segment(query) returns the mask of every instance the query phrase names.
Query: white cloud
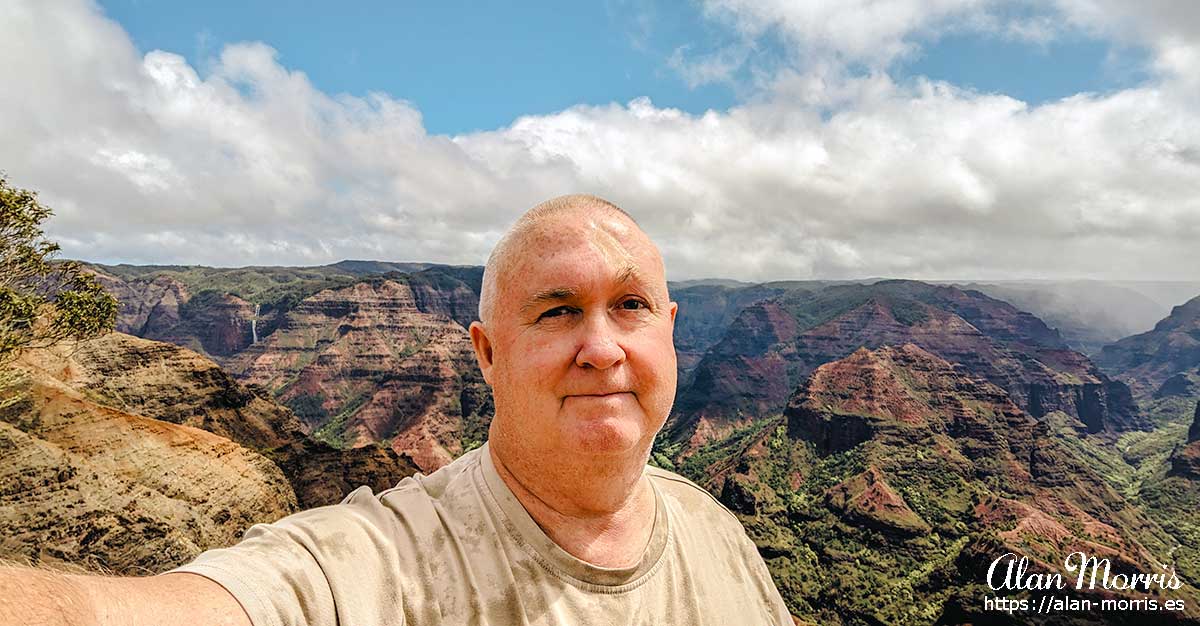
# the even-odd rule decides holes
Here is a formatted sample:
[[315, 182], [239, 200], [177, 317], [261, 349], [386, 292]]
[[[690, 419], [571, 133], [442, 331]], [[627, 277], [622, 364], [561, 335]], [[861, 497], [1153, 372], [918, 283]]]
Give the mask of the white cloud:
[[819, 0], [705, 0], [705, 8], [714, 18], [730, 20], [746, 37], [757, 38], [772, 29], [777, 29], [802, 57], [805, 62], [832, 61], [863, 64], [880, 68], [914, 51], [913, 36], [928, 34], [934, 29], [983, 17], [996, 0], [844, 0], [836, 3]]
[[[544, 198], [572, 191], [598, 192], [631, 210], [663, 248], [671, 277], [719, 276], [748, 279], [871, 276], [934, 278], [1054, 276], [1113, 278], [1194, 278], [1200, 250], [1200, 118], [1185, 75], [1165, 72], [1149, 85], [1105, 95], [1082, 95], [1039, 106], [923, 80], [898, 86], [882, 68], [924, 34], [965, 22], [972, 8], [993, 8], [993, 2], [763, 4], [761, 10], [729, 0], [712, 11], [729, 11], [748, 35], [782, 25], [832, 51], [830, 57], [878, 67], [853, 77], [831, 62], [821, 71], [794, 69], [769, 75], [769, 89], [730, 111], [692, 115], [638, 99], [624, 105], [578, 106], [550, 115], [521, 117], [506, 128], [451, 137], [427, 134], [416, 107], [379, 93], [362, 98], [331, 96], [315, 89], [302, 72], [281, 66], [273, 50], [257, 42], [226, 47], [203, 76], [178, 55], [158, 50], [139, 56], [125, 33], [86, 2], [10, 2], [0, 23], [0, 137], [0, 166], [15, 184], [37, 189], [58, 214], [49, 226], [70, 255], [91, 259], [219, 264], [312, 264], [356, 257], [482, 264], [491, 245], [516, 214]], [[1159, 51], [1158, 63], [1192, 64], [1197, 33], [1165, 15], [1139, 26], [1141, 41]], [[1106, 7], [1091, 13], [1062, 3], [1076, 28], [1112, 29]]]
[[740, 70], [747, 70], [768, 87], [776, 87], [779, 61], [766, 54], [755, 56], [744, 53], [771, 39], [782, 41], [786, 80], [815, 82], [823, 88], [852, 79], [854, 74], [884, 73], [947, 35], [966, 35], [1044, 45], [1066, 36], [1087, 35], [1151, 51], [1155, 59], [1154, 70], [1198, 85], [1200, 70], [1200, 3], [1173, 0], [1151, 0], [1133, 3], [1123, 0], [871, 0], [702, 0], [704, 11], [711, 20], [728, 25], [741, 36], [739, 42], [692, 59], [678, 52], [667, 61], [690, 85], [721, 81], [737, 84], [742, 79]]
[[[671, 65], [687, 77], [722, 59], [722, 76], [733, 83], [741, 63], [747, 61], [747, 55], [736, 55], [737, 51], [752, 48], [765, 39], [773, 38], [782, 42], [783, 53], [792, 67], [801, 73], [819, 76], [840, 75], [849, 67], [874, 72], [885, 71], [897, 62], [914, 56], [923, 45], [950, 34], [967, 34], [1040, 44], [1051, 40], [1062, 31], [1063, 18], [1051, 5], [1030, 0], [844, 0], [837, 2], [822, 0], [703, 0], [704, 10], [710, 19], [730, 25], [742, 36], [740, 42], [701, 59], [690, 65], [675, 57]], [[754, 69], [774, 74], [773, 67]], [[739, 66], [727, 67], [739, 59]]]
[[1076, 26], [1090, 31], [1099, 36], [1129, 44], [1148, 47], [1152, 51], [1154, 59], [1153, 68], [1184, 95], [1191, 95], [1193, 102], [1200, 103], [1200, 3], [1171, 0], [1148, 0], [1132, 3], [1115, 0], [1055, 0], [1063, 14]]

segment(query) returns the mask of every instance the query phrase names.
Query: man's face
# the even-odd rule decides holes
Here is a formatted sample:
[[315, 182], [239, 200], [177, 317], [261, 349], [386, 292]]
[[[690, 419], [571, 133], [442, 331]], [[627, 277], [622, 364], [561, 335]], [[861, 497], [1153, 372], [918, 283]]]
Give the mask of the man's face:
[[676, 304], [669, 302], [661, 260], [651, 242], [634, 224], [619, 215], [553, 217], [524, 240], [511, 272], [500, 280], [493, 315], [485, 331], [491, 359], [479, 358], [485, 377], [493, 387], [497, 413], [492, 435], [507, 438], [509, 444], [528, 452], [604, 455], [646, 451], [668, 415], [676, 389], [676, 358], [672, 338]]

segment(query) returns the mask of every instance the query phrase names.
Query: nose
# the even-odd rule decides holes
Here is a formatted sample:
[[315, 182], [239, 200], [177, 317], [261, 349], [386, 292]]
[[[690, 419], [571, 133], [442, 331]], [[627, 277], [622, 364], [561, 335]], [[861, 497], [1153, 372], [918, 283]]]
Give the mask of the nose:
[[595, 314], [589, 316], [582, 328], [583, 332], [582, 343], [576, 356], [575, 363], [581, 367], [590, 367], [603, 370], [624, 362], [626, 358], [626, 353], [620, 345], [616, 331], [608, 317], [603, 314]]

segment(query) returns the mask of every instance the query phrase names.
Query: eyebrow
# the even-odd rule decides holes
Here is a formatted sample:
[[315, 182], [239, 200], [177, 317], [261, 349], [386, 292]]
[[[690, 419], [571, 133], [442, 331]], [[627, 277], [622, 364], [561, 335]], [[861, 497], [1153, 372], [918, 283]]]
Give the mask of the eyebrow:
[[641, 282], [641, 274], [637, 267], [631, 263], [625, 265], [617, 274], [617, 282], [621, 284], [626, 284], [630, 282]]
[[567, 287], [556, 287], [539, 291], [523, 304], [521, 308], [522, 314], [543, 303], [568, 299], [577, 295], [577, 290]]
[[[522, 314], [541, 304], [569, 299], [578, 295], [578, 290], [571, 287], [553, 287], [538, 291], [523, 304], [520, 310]], [[616, 283], [621, 284], [627, 284], [631, 282], [641, 282], [641, 273], [635, 265], [627, 264], [616, 273]]]

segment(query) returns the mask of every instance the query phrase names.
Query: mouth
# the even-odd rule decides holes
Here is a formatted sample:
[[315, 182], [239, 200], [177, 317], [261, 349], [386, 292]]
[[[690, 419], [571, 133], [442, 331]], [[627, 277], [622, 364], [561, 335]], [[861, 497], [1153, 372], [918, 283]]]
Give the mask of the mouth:
[[599, 398], [615, 396], [626, 394], [631, 394], [634, 392], [628, 391], [613, 391], [615, 392], [582, 394], [569, 394], [564, 397], [590, 397]]

